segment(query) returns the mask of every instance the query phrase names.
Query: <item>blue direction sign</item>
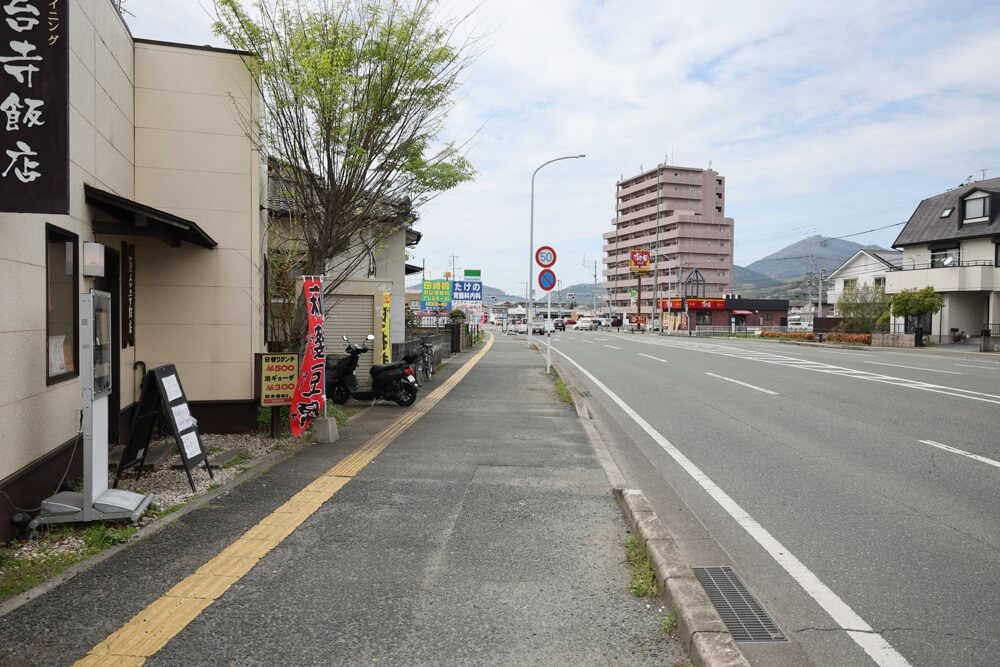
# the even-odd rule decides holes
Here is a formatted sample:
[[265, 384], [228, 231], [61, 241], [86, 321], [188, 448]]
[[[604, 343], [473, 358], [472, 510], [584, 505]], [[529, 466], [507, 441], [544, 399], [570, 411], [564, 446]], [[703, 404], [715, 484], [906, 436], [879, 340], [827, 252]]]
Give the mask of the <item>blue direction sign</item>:
[[538, 283], [542, 290], [547, 292], [552, 290], [556, 284], [556, 274], [550, 269], [544, 269], [538, 273]]

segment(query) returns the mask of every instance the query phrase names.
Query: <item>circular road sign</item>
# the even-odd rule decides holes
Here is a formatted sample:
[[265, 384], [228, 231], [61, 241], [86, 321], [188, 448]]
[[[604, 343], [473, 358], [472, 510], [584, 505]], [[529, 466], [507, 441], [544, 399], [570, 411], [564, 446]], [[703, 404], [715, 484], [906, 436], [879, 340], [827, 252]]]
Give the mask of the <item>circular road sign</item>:
[[538, 265], [544, 268], [552, 267], [556, 262], [557, 255], [555, 250], [550, 246], [540, 246], [535, 253], [535, 259]]
[[556, 284], [556, 274], [550, 269], [546, 268], [539, 272], [538, 279], [538, 283], [542, 290], [547, 292], [552, 290]]

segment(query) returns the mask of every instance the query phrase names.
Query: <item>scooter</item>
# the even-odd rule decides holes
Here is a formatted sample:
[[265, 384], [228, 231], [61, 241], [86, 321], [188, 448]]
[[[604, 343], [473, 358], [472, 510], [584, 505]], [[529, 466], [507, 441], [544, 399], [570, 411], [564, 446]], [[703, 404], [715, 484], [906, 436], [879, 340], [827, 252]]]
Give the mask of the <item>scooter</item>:
[[[369, 388], [358, 387], [356, 372], [360, 355], [370, 351], [366, 344], [352, 344], [345, 335], [342, 339], [348, 343], [345, 356], [335, 361], [327, 360], [326, 393], [330, 400], [337, 405], [342, 405], [350, 398], [362, 401], [391, 400], [404, 407], [412, 405], [417, 397], [418, 387], [412, 366], [418, 357], [414, 354], [405, 356], [403, 360], [386, 365], [374, 365], [370, 370], [373, 385]], [[374, 335], [369, 334], [366, 341], [374, 341]]]

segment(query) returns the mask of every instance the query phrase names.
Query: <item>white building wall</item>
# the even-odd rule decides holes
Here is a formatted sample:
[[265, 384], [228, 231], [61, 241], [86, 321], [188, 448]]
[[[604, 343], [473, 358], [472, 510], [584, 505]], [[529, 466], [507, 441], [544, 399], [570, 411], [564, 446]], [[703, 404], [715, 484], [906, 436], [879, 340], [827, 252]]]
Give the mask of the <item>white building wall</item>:
[[[252, 352], [262, 350], [258, 157], [246, 137], [231, 98], [242, 101], [245, 111], [256, 97], [249, 74], [237, 54], [212, 51], [136, 44], [109, 0], [63, 0], [69, 4], [69, 215], [0, 214], [0, 378], [0, 482], [77, 436], [82, 393], [79, 377], [46, 386], [46, 222], [78, 236], [80, 265], [83, 242], [98, 241], [117, 251], [123, 240], [137, 244], [137, 347], [122, 348], [118, 382], [123, 410], [133, 402], [137, 385], [131, 366], [138, 359], [150, 366], [177, 361], [190, 399], [251, 398]], [[85, 202], [84, 183], [194, 220], [220, 244], [216, 250], [170, 247], [155, 239], [92, 234], [92, 210]], [[80, 293], [92, 289], [94, 280], [79, 276]]]
[[[84, 182], [130, 198], [134, 195], [131, 85], [133, 74], [131, 37], [111, 3], [103, 0], [66, 0], [69, 4], [69, 172], [70, 214], [54, 215], [0, 213], [0, 325], [0, 419], [0, 480], [77, 436], [82, 395], [79, 377], [46, 386], [46, 222], [79, 236], [79, 256], [84, 242], [97, 240], [91, 232], [90, 215], [84, 199]], [[93, 286], [93, 279], [79, 277], [80, 292], [88, 292]], [[130, 350], [122, 350], [121, 368], [131, 368]], [[123, 371], [120, 382], [129, 383], [131, 374]]]
[[233, 400], [253, 397], [253, 354], [263, 350], [262, 293], [260, 266], [260, 157], [246, 134], [247, 119], [258, 112], [258, 92], [239, 54], [144, 43], [135, 43], [136, 93], [136, 200], [195, 222], [219, 244], [211, 250], [188, 244], [176, 249], [154, 238], [135, 239], [137, 272], [136, 353], [151, 368], [167, 363], [175, 363], [190, 400]]

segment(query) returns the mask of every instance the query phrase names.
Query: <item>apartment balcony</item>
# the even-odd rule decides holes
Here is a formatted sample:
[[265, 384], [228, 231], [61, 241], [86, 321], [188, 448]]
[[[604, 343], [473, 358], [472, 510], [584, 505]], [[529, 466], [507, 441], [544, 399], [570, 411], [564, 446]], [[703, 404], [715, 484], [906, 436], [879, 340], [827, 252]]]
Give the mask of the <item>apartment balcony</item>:
[[[705, 184], [705, 179], [704, 172], [681, 172], [676, 177], [671, 169], [663, 169], [660, 179], [661, 186], [668, 186], [674, 184], [678, 184], [697, 185], [701, 186]], [[650, 187], [654, 187], [657, 182], [657, 176], [654, 169], [645, 179], [618, 190], [617, 197], [627, 196], [643, 190]]]
[[995, 267], [993, 262], [988, 260], [962, 261], [955, 266], [937, 266], [929, 264], [905, 265], [902, 270], [886, 273], [886, 293], [896, 293], [905, 289], [921, 289], [929, 285], [937, 292], [972, 291], [992, 291], [1000, 289], [1000, 270]]

